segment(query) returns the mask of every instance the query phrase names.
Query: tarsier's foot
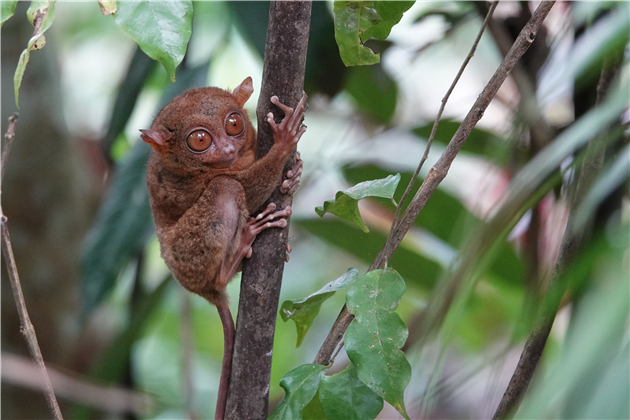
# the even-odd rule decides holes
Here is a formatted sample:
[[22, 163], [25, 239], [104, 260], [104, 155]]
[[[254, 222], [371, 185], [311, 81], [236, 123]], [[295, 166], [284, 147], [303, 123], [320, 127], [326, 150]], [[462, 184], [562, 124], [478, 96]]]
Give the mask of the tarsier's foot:
[[280, 123], [277, 125], [271, 112], [267, 114], [267, 120], [270, 125], [274, 135], [274, 143], [285, 146], [290, 150], [294, 150], [293, 149], [307, 128], [303, 123], [302, 125], [305, 111], [307, 107], [306, 102], [307, 97], [304, 92], [303, 95], [295, 109], [282, 104], [277, 96], [271, 96], [271, 102], [277, 106], [286, 114]]
[[[258, 233], [268, 228], [275, 227], [286, 227], [288, 222], [283, 218], [292, 215], [292, 210], [290, 206], [285, 207], [283, 210], [275, 211], [276, 207], [277, 207], [275, 203], [270, 203], [267, 208], [255, 217], [251, 218], [248, 222], [245, 234], [244, 234], [248, 239], [251, 238], [250, 246]], [[251, 245], [244, 256], [247, 258], [251, 257], [252, 253]]]
[[300, 184], [301, 177], [303, 169], [303, 162], [300, 158], [300, 154], [298, 151], [296, 154], [296, 160], [294, 165], [286, 174], [286, 178], [282, 183], [280, 189], [281, 193], [292, 195], [296, 191]]

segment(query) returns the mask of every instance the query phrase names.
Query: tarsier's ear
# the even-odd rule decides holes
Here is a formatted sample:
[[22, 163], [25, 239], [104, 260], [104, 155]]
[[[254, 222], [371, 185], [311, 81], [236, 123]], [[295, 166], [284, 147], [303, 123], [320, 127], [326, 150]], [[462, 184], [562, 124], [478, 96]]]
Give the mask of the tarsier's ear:
[[166, 140], [160, 132], [151, 129], [141, 130], [141, 137], [143, 141], [151, 145], [153, 149], [159, 152], [162, 152], [164, 147], [166, 144]]
[[253, 83], [251, 77], [247, 77], [240, 85], [235, 88], [232, 94], [236, 99], [239, 106], [243, 106], [249, 98], [253, 92]]

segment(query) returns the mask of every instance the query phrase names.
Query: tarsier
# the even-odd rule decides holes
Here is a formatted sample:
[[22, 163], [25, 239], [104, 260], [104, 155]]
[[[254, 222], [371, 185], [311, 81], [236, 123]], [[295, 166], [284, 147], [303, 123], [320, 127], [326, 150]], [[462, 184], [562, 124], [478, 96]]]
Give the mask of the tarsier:
[[[228, 307], [228, 298], [224, 288], [240, 268], [242, 260], [251, 256], [253, 241], [262, 230], [273, 227], [285, 227], [292, 208], [277, 210], [274, 202], [261, 210], [262, 206], [282, 180], [284, 166], [306, 128], [302, 123], [306, 105], [306, 94], [299, 102], [295, 110], [281, 103], [275, 95], [270, 100], [285, 113], [284, 119], [277, 125], [271, 112], [266, 116], [274, 135], [274, 145], [264, 157], [255, 160], [256, 133], [243, 106], [253, 92], [252, 78], [247, 77], [233, 92], [211, 87], [190, 90], [176, 97], [159, 112], [150, 129], [141, 131], [141, 138], [153, 147], [148, 166], [147, 184], [162, 256], [171, 271], [184, 288], [203, 297], [217, 307], [224, 329], [224, 354], [216, 413], [216, 418], [223, 419], [228, 390], [234, 339], [234, 323]], [[298, 188], [302, 170], [302, 161], [298, 158], [280, 186], [281, 193], [291, 194]]]

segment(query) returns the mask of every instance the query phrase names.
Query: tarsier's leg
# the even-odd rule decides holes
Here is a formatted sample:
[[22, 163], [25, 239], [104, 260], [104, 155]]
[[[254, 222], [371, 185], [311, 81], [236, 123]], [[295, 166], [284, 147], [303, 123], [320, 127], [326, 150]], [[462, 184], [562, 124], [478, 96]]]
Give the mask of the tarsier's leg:
[[226, 263], [222, 274], [217, 283], [217, 289], [224, 288], [236, 271], [242, 259], [251, 257], [252, 250], [251, 246], [259, 232], [268, 228], [275, 227], [286, 227], [287, 221], [283, 218], [292, 215], [292, 210], [290, 206], [285, 207], [283, 210], [275, 211], [276, 207], [276, 203], [270, 203], [265, 210], [255, 217], [248, 220], [241, 235], [240, 243], [233, 256], [232, 260]]
[[281, 192], [290, 195], [294, 193], [297, 189], [299, 185], [303, 169], [303, 162], [300, 157], [300, 153], [296, 151], [296, 159], [295, 163], [291, 169], [286, 173], [286, 179], [282, 183], [280, 189]]

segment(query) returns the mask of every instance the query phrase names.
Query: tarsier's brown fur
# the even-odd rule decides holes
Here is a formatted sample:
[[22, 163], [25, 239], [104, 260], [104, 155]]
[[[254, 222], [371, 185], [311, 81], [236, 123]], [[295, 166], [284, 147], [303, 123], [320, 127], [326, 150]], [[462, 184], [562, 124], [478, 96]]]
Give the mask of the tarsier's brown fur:
[[[227, 307], [228, 299], [224, 289], [240, 266], [242, 259], [251, 255], [251, 245], [257, 234], [266, 228], [287, 226], [284, 217], [291, 215], [290, 207], [277, 211], [273, 203], [254, 216], [282, 180], [283, 168], [306, 128], [302, 124], [305, 107], [305, 94], [295, 110], [280, 103], [275, 96], [270, 100], [286, 113], [281, 124], [276, 124], [271, 113], [267, 119], [274, 133], [274, 144], [269, 153], [259, 160], [255, 159], [256, 133], [243, 106], [253, 91], [251, 77], [247, 79], [232, 92], [210, 87], [190, 90], [176, 97], [161, 110], [149, 130], [142, 130], [141, 138], [153, 147], [148, 167], [147, 183], [162, 255], [167, 265], [184, 288], [203, 297], [218, 307], [226, 334], [226, 345], [220, 391], [218, 407], [227, 394], [226, 369], [226, 356], [231, 361], [231, 347], [233, 338], [233, 323]], [[298, 186], [303, 164], [299, 159], [281, 186], [281, 191], [292, 194]], [[194, 151], [186, 141], [199, 132], [200, 139], [211, 138], [208, 148], [202, 151]], [[235, 115], [242, 119], [243, 131], [236, 135], [228, 135], [228, 119]], [[217, 416], [223, 418], [223, 412], [217, 408]]]

